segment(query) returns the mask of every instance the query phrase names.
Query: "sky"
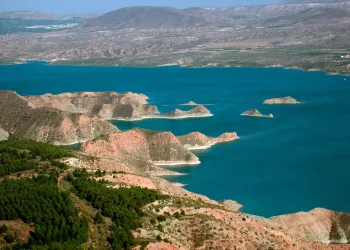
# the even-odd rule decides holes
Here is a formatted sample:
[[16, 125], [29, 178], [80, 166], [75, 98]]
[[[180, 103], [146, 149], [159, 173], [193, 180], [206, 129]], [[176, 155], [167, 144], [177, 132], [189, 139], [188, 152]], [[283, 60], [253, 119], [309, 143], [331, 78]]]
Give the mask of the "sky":
[[258, 5], [277, 3], [280, 0], [205, 0], [122, 0], [124, 1], [118, 0], [0, 0], [0, 11], [37, 10], [47, 12], [52, 12], [61, 14], [74, 13], [105, 13], [119, 8], [131, 6], [168, 6], [180, 8], [185, 8], [194, 6], [207, 8], [208, 7], [224, 7], [235, 6]]

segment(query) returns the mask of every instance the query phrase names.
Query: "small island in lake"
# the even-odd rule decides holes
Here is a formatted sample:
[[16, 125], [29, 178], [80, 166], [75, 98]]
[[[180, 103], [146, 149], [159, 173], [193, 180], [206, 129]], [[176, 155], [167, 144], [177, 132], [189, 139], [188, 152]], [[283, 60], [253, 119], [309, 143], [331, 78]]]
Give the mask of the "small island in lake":
[[189, 101], [188, 103], [180, 104], [180, 106], [198, 106], [199, 104], [193, 101]]
[[268, 99], [263, 102], [263, 104], [301, 104], [303, 103], [299, 102], [295, 99], [290, 96], [286, 96], [288, 97], [276, 98], [274, 98]]
[[274, 118], [273, 114], [264, 115], [259, 112], [259, 110], [255, 109], [251, 109], [249, 110], [248, 110], [242, 113], [241, 116], [249, 116], [254, 117], [269, 118]]
[[188, 103], [180, 104], [178, 105], [183, 106], [205, 106], [214, 105], [212, 104], [200, 104], [193, 101], [189, 101]]

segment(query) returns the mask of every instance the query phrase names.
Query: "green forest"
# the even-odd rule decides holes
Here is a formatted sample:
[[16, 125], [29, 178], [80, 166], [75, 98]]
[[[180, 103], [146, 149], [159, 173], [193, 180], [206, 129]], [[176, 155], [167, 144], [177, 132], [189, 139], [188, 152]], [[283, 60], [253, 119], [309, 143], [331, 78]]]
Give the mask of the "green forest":
[[14, 249], [78, 249], [81, 244], [87, 240], [87, 221], [83, 218], [78, 218], [78, 213], [71, 200], [69, 194], [58, 189], [57, 184], [58, 173], [55, 172], [47, 176], [42, 175], [31, 179], [3, 180], [0, 185], [0, 220], [14, 220], [20, 218], [26, 223], [35, 223], [35, 233], [31, 233], [27, 244], [14, 246]]
[[113, 220], [112, 233], [109, 239], [112, 249], [118, 250], [121, 249], [128, 249], [132, 246], [136, 245], [137, 243], [133, 237], [131, 231], [142, 226], [139, 219], [144, 215], [141, 208], [147, 204], [168, 197], [161, 195], [157, 192], [152, 190], [144, 189], [138, 187], [113, 189], [106, 187], [105, 183], [87, 178], [85, 173], [82, 171], [75, 171], [74, 176], [76, 177], [70, 179], [74, 187], [74, 191], [81, 199], [85, 199], [91, 202], [94, 207], [100, 210], [103, 216], [109, 217]]
[[[27, 243], [23, 244], [18, 243], [10, 230], [0, 224], [1, 236], [8, 244], [6, 249], [14, 249], [59, 250], [82, 249], [82, 243], [87, 242], [89, 231], [88, 220], [82, 216], [79, 216], [79, 212], [72, 202], [71, 196], [73, 191], [79, 198], [91, 202], [92, 206], [99, 211], [94, 218], [95, 222], [99, 224], [104, 223], [104, 217], [110, 217], [113, 223], [109, 229], [111, 233], [108, 239], [111, 249], [128, 249], [141, 243], [146, 244], [148, 242], [140, 242], [133, 237], [132, 231], [142, 226], [140, 218], [145, 215], [142, 211], [142, 207], [154, 201], [168, 198], [155, 191], [136, 187], [113, 189], [108, 187], [106, 182], [96, 181], [85, 170], [75, 170], [72, 174], [65, 174], [68, 167], [57, 159], [74, 156], [71, 150], [49, 144], [13, 138], [6, 141], [0, 142], [0, 177], [28, 170], [36, 169], [40, 166], [51, 166], [59, 168], [60, 173], [53, 168], [51, 172], [39, 171], [36, 177], [30, 178], [18, 178], [11, 179], [6, 177], [0, 180], [0, 220], [9, 221], [20, 219], [25, 223], [34, 227], [34, 231], [30, 233]], [[59, 174], [66, 175], [66, 183], [71, 183], [70, 188], [62, 190], [58, 183]]]
[[50, 161], [61, 158], [66, 157], [72, 156], [72, 153], [68, 150], [60, 147], [45, 143], [37, 142], [29, 140], [18, 139], [14, 138], [10, 138], [9, 140], [0, 142], [0, 177], [22, 171], [30, 170], [34, 169], [39, 166], [39, 161]]

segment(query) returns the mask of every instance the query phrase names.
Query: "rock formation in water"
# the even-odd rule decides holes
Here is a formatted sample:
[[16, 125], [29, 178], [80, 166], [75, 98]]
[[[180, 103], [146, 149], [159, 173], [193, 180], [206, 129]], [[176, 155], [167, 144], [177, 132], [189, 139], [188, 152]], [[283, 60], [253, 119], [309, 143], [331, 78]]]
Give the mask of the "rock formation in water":
[[198, 104], [193, 101], [189, 101], [188, 103], [180, 104], [180, 106], [197, 106], [201, 104]]
[[248, 110], [242, 113], [241, 116], [248, 116], [255, 117], [268, 118], [272, 118], [274, 117], [273, 114], [265, 115], [261, 114], [257, 109], [250, 109], [252, 110]]
[[263, 102], [263, 104], [301, 104], [301, 102], [299, 102], [295, 99], [289, 96], [285, 97], [279, 98], [276, 98], [268, 99]]
[[7, 140], [9, 136], [8, 132], [7, 132], [0, 128], [0, 141]]
[[119, 131], [116, 127], [109, 123], [100, 119], [96, 116], [92, 117], [81, 114], [75, 114], [48, 107], [44, 106], [38, 107], [16, 93], [11, 91], [0, 91], [0, 127], [1, 127], [8, 132], [16, 136], [34, 140], [59, 144], [70, 144], [94, 138], [101, 135]]
[[187, 118], [194, 117], [205, 117], [212, 116], [211, 112], [206, 108], [202, 105], [199, 105], [194, 108], [188, 111], [184, 111], [177, 109], [167, 114], [161, 115], [160, 114], [160, 118], [177, 119]]
[[342, 213], [319, 208], [318, 208], [308, 212], [302, 212], [274, 217], [269, 220], [274, 223], [272, 224], [277, 226], [283, 231], [296, 237], [307, 241], [327, 243], [350, 243], [350, 214]]
[[231, 141], [239, 139], [239, 138], [236, 132], [230, 133], [225, 133], [220, 136], [217, 138], [208, 137], [205, 135], [201, 133], [197, 132], [193, 132], [187, 135], [181, 136], [178, 137], [178, 138], [182, 145], [186, 148], [190, 150], [202, 149], [206, 149], [218, 143], [228, 142]]

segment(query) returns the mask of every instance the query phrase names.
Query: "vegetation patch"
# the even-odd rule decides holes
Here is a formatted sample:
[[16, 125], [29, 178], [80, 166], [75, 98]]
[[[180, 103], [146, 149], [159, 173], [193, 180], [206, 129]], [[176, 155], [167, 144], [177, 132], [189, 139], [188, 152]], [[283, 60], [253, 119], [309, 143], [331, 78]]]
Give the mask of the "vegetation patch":
[[107, 187], [106, 183], [97, 181], [92, 179], [89, 179], [86, 172], [76, 170], [74, 173], [74, 178], [69, 178], [74, 187], [73, 190], [81, 199], [85, 199], [93, 204], [91, 205], [100, 211], [103, 216], [111, 218], [113, 222], [111, 229], [112, 233], [108, 240], [113, 249], [128, 249], [138, 244], [131, 231], [143, 226], [142, 225], [140, 218], [145, 215], [142, 211], [142, 207], [149, 203], [153, 202], [160, 199], [164, 199], [167, 197], [161, 195], [157, 192], [152, 190], [144, 189], [137, 187], [112, 189]]
[[[80, 249], [80, 245], [87, 240], [87, 221], [83, 218], [78, 218], [78, 213], [71, 200], [68, 193], [60, 191], [57, 186], [58, 173], [54, 172], [47, 176], [41, 175], [32, 179], [4, 180], [0, 185], [0, 220], [7, 220], [5, 221], [20, 219], [26, 223], [35, 225], [35, 232], [31, 232], [27, 242], [23, 244], [18, 243], [20, 249]], [[6, 242], [11, 244], [12, 239], [8, 238]]]
[[[29, 140], [18, 139], [11, 137], [9, 140], [0, 142], [0, 177], [11, 174], [19, 172], [28, 170], [32, 170], [40, 166], [40, 161], [53, 161], [53, 160], [65, 157], [71, 157], [72, 153], [69, 150], [46, 143], [37, 142]], [[54, 165], [62, 168], [62, 164], [54, 160]]]

